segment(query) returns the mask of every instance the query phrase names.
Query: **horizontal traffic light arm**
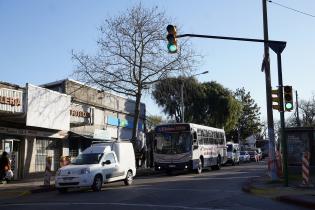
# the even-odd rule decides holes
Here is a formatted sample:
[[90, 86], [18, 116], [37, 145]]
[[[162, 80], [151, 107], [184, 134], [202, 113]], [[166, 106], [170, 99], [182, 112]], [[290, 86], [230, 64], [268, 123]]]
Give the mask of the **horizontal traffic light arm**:
[[286, 42], [284, 41], [276, 41], [272, 40], [266, 41], [262, 39], [258, 39], [244, 38], [234, 37], [216, 36], [207, 35], [189, 34], [184, 34], [180, 35], [177, 35], [176, 38], [189, 37], [205, 38], [216, 39], [230, 40], [239, 41], [256, 42], [266, 42], [271, 44], [271, 43], [279, 45], [282, 45], [284, 47], [286, 46]]

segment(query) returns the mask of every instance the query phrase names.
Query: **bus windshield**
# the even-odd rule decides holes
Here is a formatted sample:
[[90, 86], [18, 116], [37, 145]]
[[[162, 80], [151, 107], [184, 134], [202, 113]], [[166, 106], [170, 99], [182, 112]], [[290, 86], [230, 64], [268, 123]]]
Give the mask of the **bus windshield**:
[[155, 147], [156, 149], [156, 153], [163, 154], [176, 154], [185, 153], [191, 151], [192, 147], [191, 135], [190, 132], [182, 132], [180, 133], [157, 133], [155, 139], [156, 137], [156, 143]]

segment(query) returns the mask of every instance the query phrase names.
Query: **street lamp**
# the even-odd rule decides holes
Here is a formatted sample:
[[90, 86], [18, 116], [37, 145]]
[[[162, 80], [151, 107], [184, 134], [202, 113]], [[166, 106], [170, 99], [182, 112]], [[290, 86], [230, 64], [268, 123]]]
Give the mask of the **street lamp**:
[[[184, 98], [183, 94], [184, 90], [184, 80], [182, 80], [181, 85], [181, 109], [182, 113], [181, 111], [182, 117], [182, 123], [186, 122], [184, 120], [184, 108], [185, 110], [184, 103]], [[205, 74], [209, 73], [209, 71], [205, 71], [200, 73], [199, 73], [189, 76], [190, 77], [199, 76], [197, 75]]]

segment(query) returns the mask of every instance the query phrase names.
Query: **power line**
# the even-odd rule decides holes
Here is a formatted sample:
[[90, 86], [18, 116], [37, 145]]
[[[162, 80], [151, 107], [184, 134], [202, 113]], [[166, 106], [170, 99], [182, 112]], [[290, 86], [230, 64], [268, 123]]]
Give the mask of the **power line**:
[[276, 2], [274, 2], [270, 0], [267, 1], [270, 3], [272, 3], [287, 9], [291, 10], [295, 12], [297, 12], [301, 14], [309, 16], [315, 18], [315, 15], [314, 15], [307, 13], [304, 12], [290, 7], [286, 6]]

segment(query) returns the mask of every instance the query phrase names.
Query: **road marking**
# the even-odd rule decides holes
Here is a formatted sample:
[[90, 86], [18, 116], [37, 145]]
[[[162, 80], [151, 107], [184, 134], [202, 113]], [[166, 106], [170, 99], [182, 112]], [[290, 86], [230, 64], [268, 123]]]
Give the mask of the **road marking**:
[[171, 205], [159, 205], [151, 204], [131, 203], [107, 203], [99, 202], [101, 203], [81, 202], [57, 202], [55, 203], [30, 203], [10, 204], [2, 204], [0, 205], [1, 207], [24, 206], [52, 206], [71, 205], [88, 205], [90, 209], [91, 207], [91, 205], [106, 205], [121, 206], [125, 206], [144, 207], [148, 207], [163, 208], [182, 209], [201, 210], [225, 210], [223, 209], [214, 208], [198, 207], [185, 206]]
[[141, 187], [139, 188], [135, 188], [137, 191], [137, 189], [142, 190], [151, 190], [168, 191], [186, 191], [203, 192], [223, 192], [234, 193], [238, 193], [242, 190], [219, 190], [203, 189], [199, 189], [183, 188], [162, 188], [146, 187]]

